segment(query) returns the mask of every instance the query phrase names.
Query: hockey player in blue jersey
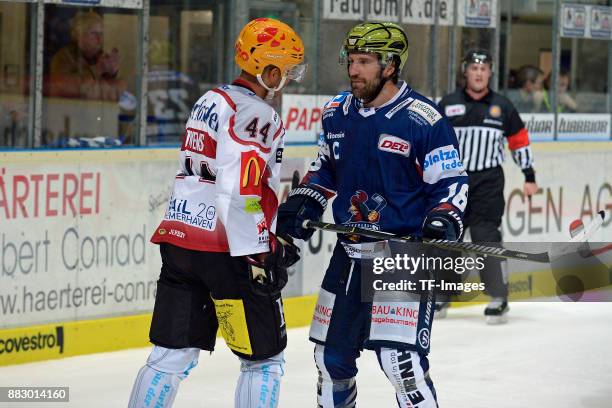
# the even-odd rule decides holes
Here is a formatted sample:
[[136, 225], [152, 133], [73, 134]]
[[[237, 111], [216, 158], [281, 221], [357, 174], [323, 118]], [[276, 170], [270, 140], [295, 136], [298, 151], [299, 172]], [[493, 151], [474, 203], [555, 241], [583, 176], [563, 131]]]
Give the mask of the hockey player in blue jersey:
[[[278, 230], [307, 241], [314, 231], [301, 228], [305, 219], [320, 220], [330, 198], [334, 195], [333, 214], [336, 223], [402, 234], [457, 241], [462, 232], [462, 217], [467, 203], [468, 183], [458, 152], [458, 144], [452, 126], [436, 105], [399, 80], [399, 75], [407, 60], [408, 40], [401, 27], [392, 23], [362, 23], [351, 29], [343, 43], [341, 59], [346, 65], [352, 90], [338, 95], [326, 104], [323, 115], [323, 138], [318, 156], [300, 185], [291, 191], [287, 201], [279, 207]], [[353, 236], [340, 236], [322, 283], [310, 331], [310, 338], [315, 344], [315, 359], [318, 370], [318, 406], [324, 408], [356, 406], [356, 360], [364, 348], [376, 351], [382, 369], [395, 388], [399, 407], [437, 407], [436, 393], [429, 375], [428, 351], [433, 311], [433, 293], [427, 293], [423, 301], [402, 303], [381, 301], [361, 302], [360, 256], [377, 246]], [[398, 318], [397, 308], [409, 309], [414, 320], [410, 322]]]

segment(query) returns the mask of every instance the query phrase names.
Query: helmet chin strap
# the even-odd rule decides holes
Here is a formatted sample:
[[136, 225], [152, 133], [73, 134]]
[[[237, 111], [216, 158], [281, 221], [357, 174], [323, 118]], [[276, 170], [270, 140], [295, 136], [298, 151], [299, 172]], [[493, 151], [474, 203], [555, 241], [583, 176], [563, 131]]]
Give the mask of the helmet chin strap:
[[281, 80], [279, 84], [276, 88], [272, 88], [266, 85], [261, 76], [261, 74], [257, 74], [256, 78], [258, 82], [263, 88], [267, 90], [267, 95], [266, 93], [265, 101], [270, 104], [276, 92], [277, 92], [282, 89], [285, 83], [287, 78], [286, 76], [282, 76]]

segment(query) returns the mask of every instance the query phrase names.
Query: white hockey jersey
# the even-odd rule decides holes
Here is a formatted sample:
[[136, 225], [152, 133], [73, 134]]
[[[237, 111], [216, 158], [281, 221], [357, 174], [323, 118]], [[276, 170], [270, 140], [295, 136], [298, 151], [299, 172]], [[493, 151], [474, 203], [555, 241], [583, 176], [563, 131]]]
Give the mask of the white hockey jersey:
[[269, 251], [269, 230], [275, 231], [278, 202], [277, 195], [280, 183], [280, 170], [284, 140], [284, 130], [282, 122], [275, 110], [250, 90], [246, 81], [238, 79], [231, 85], [222, 86], [205, 93], [193, 107], [186, 126], [186, 131], [180, 154], [180, 169], [176, 177], [173, 191], [164, 218], [151, 239], [153, 243], [166, 242], [187, 249], [215, 252], [230, 252], [232, 256], [238, 256], [265, 252]]

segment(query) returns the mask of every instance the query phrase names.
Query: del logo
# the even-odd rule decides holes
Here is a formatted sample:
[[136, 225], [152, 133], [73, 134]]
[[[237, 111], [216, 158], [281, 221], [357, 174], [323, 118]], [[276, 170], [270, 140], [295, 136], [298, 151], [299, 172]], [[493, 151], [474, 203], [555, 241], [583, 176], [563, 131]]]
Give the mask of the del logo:
[[379, 135], [379, 141], [378, 146], [379, 150], [402, 155], [408, 157], [410, 154], [410, 143], [398, 137], [390, 135], [384, 134]]
[[256, 151], [241, 152], [240, 189], [240, 195], [257, 195], [261, 196], [263, 171], [265, 168], [265, 162], [257, 155]]

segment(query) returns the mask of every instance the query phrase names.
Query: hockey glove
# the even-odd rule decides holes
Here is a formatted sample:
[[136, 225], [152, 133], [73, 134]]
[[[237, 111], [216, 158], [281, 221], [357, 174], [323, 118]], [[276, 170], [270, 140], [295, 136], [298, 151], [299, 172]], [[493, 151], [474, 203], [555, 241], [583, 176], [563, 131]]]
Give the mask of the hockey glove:
[[285, 203], [279, 205], [277, 220], [277, 233], [291, 236], [298, 239], [307, 240], [313, 235], [314, 230], [302, 228], [302, 225], [305, 220], [320, 221], [321, 217], [327, 206], [327, 198], [318, 190], [306, 185], [302, 185], [291, 190]]
[[457, 241], [463, 232], [463, 223], [457, 211], [451, 204], [443, 203], [429, 212], [426, 217], [423, 224], [422, 231], [423, 238], [434, 239], [438, 239], [450, 241]]
[[262, 256], [246, 256], [247, 263], [250, 265], [251, 278], [255, 289], [258, 293], [266, 294], [272, 294], [279, 293], [284, 287], [288, 280], [287, 268], [295, 264], [300, 258], [299, 254], [300, 250], [293, 242], [291, 237], [283, 237], [270, 234], [270, 244], [271, 250], [262, 261]]

